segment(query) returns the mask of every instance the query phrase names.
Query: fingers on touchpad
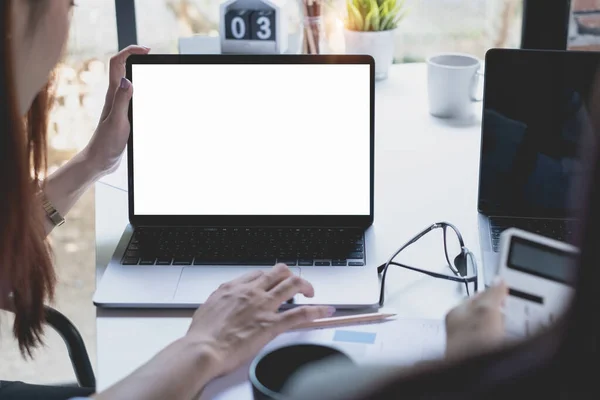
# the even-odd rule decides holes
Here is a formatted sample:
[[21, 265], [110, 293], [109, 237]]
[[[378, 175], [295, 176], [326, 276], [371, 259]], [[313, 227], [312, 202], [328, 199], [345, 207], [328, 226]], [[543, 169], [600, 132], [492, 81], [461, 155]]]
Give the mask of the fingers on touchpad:
[[[271, 267], [258, 268], [236, 267], [185, 267], [182, 272], [176, 291], [174, 299], [175, 302], [192, 302], [203, 303], [221, 284], [235, 279], [253, 270], [260, 270], [266, 272], [270, 271]], [[289, 268], [295, 275], [300, 276], [300, 268], [293, 268]]]

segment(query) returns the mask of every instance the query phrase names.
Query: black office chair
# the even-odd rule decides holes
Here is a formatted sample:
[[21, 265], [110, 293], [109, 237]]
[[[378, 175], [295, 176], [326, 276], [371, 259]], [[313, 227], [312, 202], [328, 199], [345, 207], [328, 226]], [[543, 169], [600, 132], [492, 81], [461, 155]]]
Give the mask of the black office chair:
[[46, 323], [56, 331], [62, 338], [67, 348], [69, 355], [77, 380], [79, 386], [94, 389], [96, 388], [96, 380], [85, 344], [79, 332], [72, 322], [68, 318], [58, 311], [50, 307], [45, 306], [46, 316]]

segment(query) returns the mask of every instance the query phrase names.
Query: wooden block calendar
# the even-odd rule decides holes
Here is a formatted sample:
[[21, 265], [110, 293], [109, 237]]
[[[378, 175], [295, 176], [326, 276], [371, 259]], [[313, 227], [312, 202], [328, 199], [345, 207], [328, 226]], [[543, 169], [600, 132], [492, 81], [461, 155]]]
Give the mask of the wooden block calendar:
[[220, 5], [220, 26], [221, 54], [281, 54], [286, 52], [288, 47], [287, 40], [288, 36], [287, 21], [283, 14], [283, 0], [229, 0]]

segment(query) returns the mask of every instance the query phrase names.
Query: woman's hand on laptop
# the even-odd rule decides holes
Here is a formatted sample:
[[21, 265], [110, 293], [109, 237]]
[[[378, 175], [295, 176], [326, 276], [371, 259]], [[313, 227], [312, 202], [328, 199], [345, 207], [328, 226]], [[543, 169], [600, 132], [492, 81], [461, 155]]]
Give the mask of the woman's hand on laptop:
[[117, 167], [128, 140], [130, 132], [130, 126], [128, 114], [130, 101], [134, 91], [130, 81], [125, 78], [126, 70], [126, 61], [130, 55], [144, 55], [149, 53], [150, 49], [146, 47], [133, 45], [126, 48], [111, 58], [109, 70], [109, 85], [99, 123], [95, 133], [84, 151], [86, 158], [99, 175], [109, 173]]
[[239, 278], [220, 286], [195, 313], [190, 327], [185, 339], [204, 347], [213, 358], [212, 373], [214, 377], [230, 372], [253, 357], [270, 341], [278, 335], [303, 323], [333, 315], [335, 308], [326, 306], [306, 306], [294, 308], [283, 312], [278, 312], [280, 305], [299, 293], [309, 297], [314, 297], [314, 289], [310, 283], [294, 274], [284, 264], [278, 264], [270, 272], [253, 271]]

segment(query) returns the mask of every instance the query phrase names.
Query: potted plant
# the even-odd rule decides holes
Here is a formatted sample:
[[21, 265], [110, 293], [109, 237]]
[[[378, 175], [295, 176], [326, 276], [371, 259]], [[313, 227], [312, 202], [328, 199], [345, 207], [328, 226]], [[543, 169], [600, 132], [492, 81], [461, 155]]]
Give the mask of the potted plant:
[[375, 59], [375, 75], [378, 80], [387, 78], [389, 68], [393, 62], [394, 50], [394, 32], [398, 25], [408, 13], [408, 8], [405, 4], [405, 0], [346, 0], [346, 10], [345, 29], [344, 34], [347, 54], [369, 54]]

